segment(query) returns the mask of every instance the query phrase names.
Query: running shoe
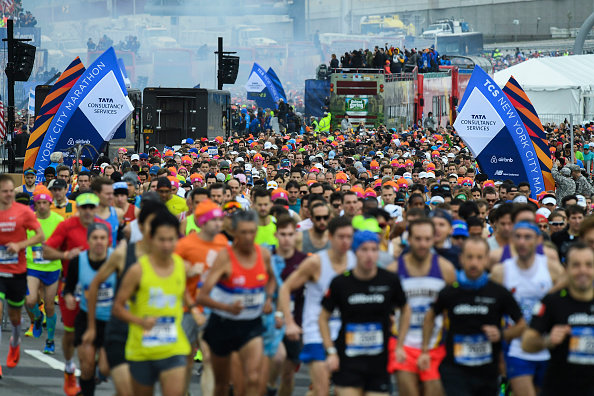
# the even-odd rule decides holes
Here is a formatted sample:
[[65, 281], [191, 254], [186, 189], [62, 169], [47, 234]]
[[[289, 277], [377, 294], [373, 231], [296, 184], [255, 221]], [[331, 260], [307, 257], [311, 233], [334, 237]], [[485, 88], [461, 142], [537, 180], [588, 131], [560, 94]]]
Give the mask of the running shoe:
[[46, 345], [43, 352], [45, 354], [54, 354], [55, 350], [55, 345], [53, 340], [48, 339], [46, 342]]
[[34, 337], [33, 334], [33, 329], [34, 325], [32, 323], [27, 331], [26, 330], [25, 337]]
[[14, 347], [12, 345], [12, 337], [11, 337], [9, 346], [9, 350], [7, 358], [7, 367], [12, 368], [16, 367], [20, 359], [20, 343], [18, 346]]
[[82, 389], [78, 386], [76, 377], [74, 372], [70, 373], [64, 372], [64, 388], [63, 386], [64, 391], [67, 396], [76, 396], [81, 390]]
[[40, 317], [36, 319], [35, 320], [33, 324], [33, 334], [34, 338], [39, 338], [43, 333], [43, 322], [45, 317], [46, 316], [42, 313]]

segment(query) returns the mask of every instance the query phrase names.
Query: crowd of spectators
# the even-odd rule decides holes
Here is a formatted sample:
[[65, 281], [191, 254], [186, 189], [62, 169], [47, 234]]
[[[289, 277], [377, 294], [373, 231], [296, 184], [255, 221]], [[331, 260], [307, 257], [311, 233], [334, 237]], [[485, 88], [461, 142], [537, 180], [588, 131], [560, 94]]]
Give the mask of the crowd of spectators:
[[417, 66], [419, 73], [438, 72], [440, 65], [450, 65], [451, 63], [446, 55], [440, 55], [438, 51], [433, 46], [420, 50], [415, 48], [411, 49], [401, 49], [397, 47], [389, 46], [387, 44], [383, 47], [376, 46], [373, 50], [365, 49], [354, 50], [346, 53], [339, 58], [333, 53], [330, 62], [330, 69], [343, 68], [364, 68], [383, 69], [386, 74], [406, 72], [412, 71]]
[[510, 67], [531, 59], [538, 58], [567, 56], [572, 55], [572, 52], [568, 50], [558, 50], [544, 51], [536, 50], [532, 51], [531, 49], [524, 51], [519, 48], [517, 48], [504, 54], [504, 53], [497, 48], [492, 53], [486, 52], [482, 55], [491, 61], [496, 72]]
[[2, 1], [2, 18], [0, 22], [0, 27], [6, 26], [7, 20], [11, 19], [14, 20], [14, 27], [34, 27], [37, 25], [37, 21], [35, 17], [30, 11], [24, 11], [21, 0], [16, 0], [11, 2]]

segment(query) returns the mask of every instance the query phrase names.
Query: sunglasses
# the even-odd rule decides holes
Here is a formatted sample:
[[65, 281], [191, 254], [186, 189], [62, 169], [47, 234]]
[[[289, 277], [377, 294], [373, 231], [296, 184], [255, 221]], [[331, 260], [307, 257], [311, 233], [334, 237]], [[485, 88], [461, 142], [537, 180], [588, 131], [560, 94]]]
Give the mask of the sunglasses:
[[341, 205], [340, 203], [336, 204], [332, 204], [333, 208], [335, 209], [339, 209]]
[[78, 206], [78, 209], [91, 210], [96, 208], [96, 206], [94, 205], [81, 205], [83, 206]]
[[381, 229], [385, 229], [388, 225], [387, 223], [379, 223], [378, 221], [378, 224]]
[[549, 225], [552, 226], [564, 226], [565, 224], [565, 222], [563, 221], [559, 222], [550, 222]]
[[301, 196], [302, 195], [305, 195], [309, 192], [305, 191], [300, 191]]
[[314, 219], [317, 221], [326, 220], [326, 221], [328, 220], [330, 216], [328, 215], [324, 215], [326, 216], [314, 216]]

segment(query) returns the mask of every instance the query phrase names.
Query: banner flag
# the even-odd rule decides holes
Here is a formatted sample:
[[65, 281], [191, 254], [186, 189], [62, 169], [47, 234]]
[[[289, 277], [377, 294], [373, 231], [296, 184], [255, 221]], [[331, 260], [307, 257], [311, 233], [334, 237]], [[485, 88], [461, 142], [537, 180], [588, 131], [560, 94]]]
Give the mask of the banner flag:
[[122, 58], [118, 58], [118, 64], [122, 73], [123, 78], [126, 88], [130, 88], [131, 86], [131, 82], [127, 74], [127, 73], [124, 62]]
[[474, 70], [460, 105], [460, 112], [454, 124], [455, 129], [477, 160], [482, 172], [494, 179], [511, 179], [516, 185], [524, 181], [529, 182], [531, 189], [531, 196], [534, 200], [538, 194], [545, 190], [545, 185], [543, 176], [536, 151], [524, 124], [510, 101], [489, 75], [477, 66]]
[[552, 160], [550, 155], [548, 142], [543, 127], [536, 111], [525, 92], [512, 75], [504, 87], [503, 91], [517, 111], [531, 139], [538, 157], [545, 184], [545, 190], [550, 191], [555, 191], [555, 182], [551, 172], [552, 164]]
[[285, 92], [281, 82], [279, 78], [272, 68], [270, 67], [267, 72], [267, 73], [278, 92], [280, 97], [286, 102], [287, 100]]
[[[85, 69], [80, 59], [76, 57], [60, 76], [44, 100], [37, 116], [35, 119], [33, 128], [29, 137], [24, 162], [24, 169], [34, 167], [36, 159], [45, 136], [51, 122], [58, 109], [64, 100], [70, 89], [84, 72]], [[48, 157], [52, 152], [46, 153]], [[38, 178], [38, 182], [42, 180]]]
[[29, 91], [28, 102], [28, 112], [29, 116], [34, 116], [35, 114], [35, 93], [33, 89], [31, 87]]
[[245, 87], [247, 92], [247, 99], [256, 101], [256, 104], [260, 107], [264, 108], [277, 109], [277, 103], [281, 97], [275, 85], [270, 77], [262, 67], [255, 62]]
[[116, 130], [125, 120], [133, 110], [133, 106], [128, 98], [121, 70], [118, 63], [112, 46], [93, 62], [70, 90], [61, 105], [51, 123], [42, 144], [43, 150], [38, 156], [34, 166], [37, 173], [37, 178], [42, 180], [45, 169], [49, 164], [49, 155], [55, 151], [65, 151], [78, 144], [87, 144], [93, 146], [98, 152], [105, 143], [112, 138]]

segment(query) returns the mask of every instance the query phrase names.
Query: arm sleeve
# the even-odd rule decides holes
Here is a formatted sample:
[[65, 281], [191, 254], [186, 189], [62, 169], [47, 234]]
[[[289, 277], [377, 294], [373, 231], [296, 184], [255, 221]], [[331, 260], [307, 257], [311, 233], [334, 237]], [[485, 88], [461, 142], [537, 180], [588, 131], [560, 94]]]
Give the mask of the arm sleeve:
[[530, 327], [542, 334], [549, 332], [553, 326], [553, 319], [550, 310], [547, 306], [550, 306], [550, 300], [549, 296], [545, 296], [543, 300], [535, 305], [533, 309], [533, 316], [530, 323]]
[[335, 308], [339, 302], [339, 291], [338, 280], [343, 276], [336, 276], [332, 281], [322, 301], [321, 306], [329, 312], [333, 312]]
[[74, 257], [69, 263], [67, 276], [63, 291], [64, 295], [69, 293], [74, 294], [76, 288], [76, 284], [78, 283], [79, 262], [78, 257]]

